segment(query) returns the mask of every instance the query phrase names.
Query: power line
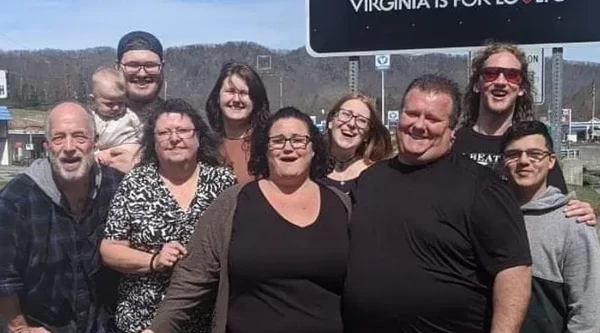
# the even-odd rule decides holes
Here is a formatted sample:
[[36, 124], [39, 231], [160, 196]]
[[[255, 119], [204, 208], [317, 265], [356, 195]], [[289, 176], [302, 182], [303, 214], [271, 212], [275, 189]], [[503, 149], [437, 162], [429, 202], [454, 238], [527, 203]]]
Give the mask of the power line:
[[6, 33], [0, 32], [0, 37], [2, 37], [7, 40], [15, 44], [25, 48], [26, 49], [31, 49], [26, 45], [13, 39], [5, 34]]

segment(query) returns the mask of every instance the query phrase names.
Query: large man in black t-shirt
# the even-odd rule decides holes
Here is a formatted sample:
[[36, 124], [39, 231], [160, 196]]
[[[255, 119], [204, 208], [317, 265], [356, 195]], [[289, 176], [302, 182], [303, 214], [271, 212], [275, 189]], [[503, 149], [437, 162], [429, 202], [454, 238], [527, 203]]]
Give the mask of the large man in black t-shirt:
[[346, 287], [343, 297], [343, 315], [345, 331], [361, 333], [409, 332], [446, 333], [518, 332], [527, 308], [531, 291], [531, 258], [523, 220], [512, 191], [491, 171], [458, 154], [449, 152], [459, 112], [460, 94], [455, 83], [442, 77], [429, 75], [414, 80], [405, 93], [397, 135], [399, 153], [397, 158], [377, 163], [362, 173], [354, 194], [355, 205], [350, 230], [350, 251]]
[[[535, 116], [533, 110], [532, 83], [528, 74], [528, 66], [525, 55], [516, 45], [504, 43], [494, 43], [485, 48], [475, 56], [471, 65], [471, 75], [465, 94], [464, 102], [465, 110], [456, 134], [456, 140], [453, 145], [453, 150], [489, 167], [505, 178], [501, 155], [500, 146], [506, 132], [513, 124], [526, 120], [533, 120]], [[592, 207], [587, 203], [572, 199], [567, 207], [567, 217], [575, 216], [581, 222], [586, 222], [591, 225], [596, 225], [596, 218]], [[559, 164], [549, 172], [548, 178], [549, 184], [560, 189], [563, 193], [567, 194], [567, 187]]]

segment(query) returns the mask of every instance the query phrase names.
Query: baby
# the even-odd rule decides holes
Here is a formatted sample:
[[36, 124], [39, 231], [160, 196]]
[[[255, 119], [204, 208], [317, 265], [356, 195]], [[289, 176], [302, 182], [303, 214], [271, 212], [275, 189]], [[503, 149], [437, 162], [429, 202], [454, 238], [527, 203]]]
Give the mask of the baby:
[[126, 173], [132, 169], [138, 162], [141, 143], [142, 125], [137, 115], [126, 107], [126, 95], [125, 78], [121, 72], [113, 68], [101, 67], [92, 75], [92, 87], [91, 102], [98, 136], [96, 158], [98, 162], [115, 168]]

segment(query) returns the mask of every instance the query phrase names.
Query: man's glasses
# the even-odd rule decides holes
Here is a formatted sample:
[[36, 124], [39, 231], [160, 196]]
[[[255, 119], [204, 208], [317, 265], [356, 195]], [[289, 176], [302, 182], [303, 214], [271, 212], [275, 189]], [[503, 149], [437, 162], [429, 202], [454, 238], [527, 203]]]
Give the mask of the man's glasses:
[[304, 135], [293, 135], [292, 137], [288, 138], [282, 135], [276, 135], [278, 136], [268, 137], [268, 145], [271, 150], [279, 150], [284, 149], [287, 142], [290, 142], [291, 147], [294, 149], [305, 149], [311, 141], [311, 137]]
[[164, 130], [156, 131], [155, 134], [156, 137], [159, 142], [168, 140], [170, 139], [172, 134], [175, 134], [178, 138], [183, 139], [191, 139], [196, 131], [197, 130], [193, 129], [177, 128], [179, 129], [171, 130]]
[[521, 158], [522, 154], [525, 153], [530, 162], [540, 162], [548, 156], [552, 155], [552, 152], [544, 150], [538, 149], [532, 149], [524, 150], [513, 149], [504, 151], [503, 156], [505, 162], [509, 163], [513, 163], [517, 161]]
[[510, 83], [517, 85], [521, 83], [522, 77], [522, 70], [514, 68], [492, 67], [487, 67], [482, 69], [482, 77], [484, 81], [488, 83], [497, 80], [501, 73], [503, 74], [506, 80]]
[[343, 109], [339, 109], [336, 115], [337, 119], [342, 122], [345, 123], [349, 122], [353, 119], [355, 119], [355, 123], [358, 128], [365, 129], [369, 127], [370, 123], [370, 119], [366, 117], [359, 115], [355, 115], [349, 110]]
[[162, 68], [162, 64], [158, 63], [150, 62], [145, 63], [131, 62], [126, 63], [122, 63], [120, 64], [125, 74], [132, 75], [137, 74], [142, 68], [148, 75], [154, 75], [159, 74]]

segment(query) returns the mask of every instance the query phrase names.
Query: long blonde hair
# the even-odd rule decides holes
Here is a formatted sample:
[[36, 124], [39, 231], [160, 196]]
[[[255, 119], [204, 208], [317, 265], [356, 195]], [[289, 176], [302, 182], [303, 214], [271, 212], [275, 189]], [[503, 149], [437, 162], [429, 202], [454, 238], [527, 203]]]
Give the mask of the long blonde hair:
[[481, 93], [475, 93], [474, 88], [481, 76], [485, 62], [492, 55], [503, 52], [508, 52], [515, 56], [521, 64], [522, 78], [520, 86], [525, 93], [517, 98], [512, 121], [514, 123], [534, 119], [533, 102], [533, 87], [528, 72], [528, 66], [525, 53], [514, 44], [504, 43], [491, 43], [477, 54], [474, 58], [471, 65], [471, 74], [467, 88], [464, 97], [464, 109], [463, 116], [460, 122], [460, 127], [470, 127], [474, 126], [479, 116], [480, 98]]

